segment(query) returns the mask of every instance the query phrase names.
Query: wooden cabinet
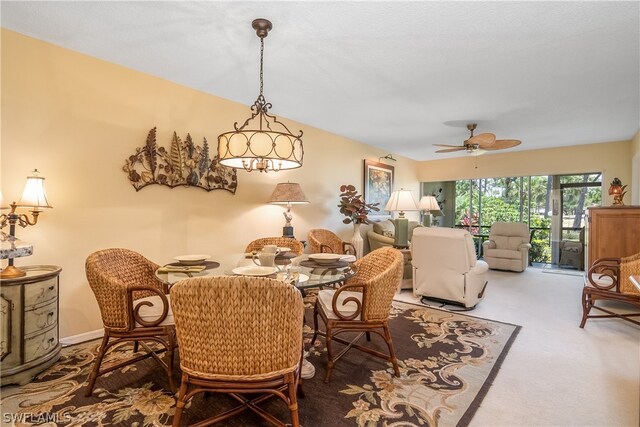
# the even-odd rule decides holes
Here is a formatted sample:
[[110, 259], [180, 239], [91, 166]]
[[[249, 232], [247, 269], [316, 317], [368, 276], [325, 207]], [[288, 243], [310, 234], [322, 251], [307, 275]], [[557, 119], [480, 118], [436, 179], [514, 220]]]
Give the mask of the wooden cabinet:
[[20, 267], [28, 273], [25, 277], [0, 280], [0, 341], [1, 385], [16, 383], [25, 385], [37, 374], [50, 366], [58, 360], [61, 347], [59, 343], [58, 330], [58, 292], [60, 267], [47, 265]]
[[640, 206], [622, 206], [612, 207], [592, 207], [588, 209], [588, 244], [587, 248], [588, 256], [588, 268], [592, 265], [594, 261], [600, 258], [617, 258], [629, 256], [636, 253], [640, 253]]

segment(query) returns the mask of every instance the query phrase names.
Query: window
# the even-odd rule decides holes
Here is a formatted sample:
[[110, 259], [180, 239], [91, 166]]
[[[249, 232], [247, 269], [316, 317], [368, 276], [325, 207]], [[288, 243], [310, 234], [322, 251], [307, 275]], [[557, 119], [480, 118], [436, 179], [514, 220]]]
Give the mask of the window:
[[[531, 262], [552, 262], [552, 241], [577, 238], [584, 223], [586, 207], [602, 204], [601, 173], [586, 173], [578, 175], [536, 176], [473, 179], [438, 183], [438, 186], [446, 188], [450, 186], [454, 188], [454, 205], [450, 211], [455, 216], [442, 224], [467, 228], [472, 234], [487, 235], [492, 224], [497, 221], [526, 222], [532, 232], [531, 237], [532, 248], [530, 252]], [[558, 225], [557, 229], [562, 230], [562, 235], [555, 237], [551, 233], [554, 214]], [[560, 198], [553, 201], [554, 190], [560, 190]], [[423, 183], [423, 191], [430, 187], [427, 183]], [[562, 216], [558, 209], [559, 203]]]

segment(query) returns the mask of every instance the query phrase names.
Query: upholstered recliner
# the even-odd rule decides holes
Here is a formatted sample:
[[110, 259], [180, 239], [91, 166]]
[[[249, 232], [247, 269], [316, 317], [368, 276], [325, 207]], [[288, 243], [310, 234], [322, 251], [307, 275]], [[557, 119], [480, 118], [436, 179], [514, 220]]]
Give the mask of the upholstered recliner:
[[467, 230], [437, 227], [421, 227], [414, 230], [411, 246], [413, 270], [413, 287], [415, 296], [421, 295], [435, 300], [463, 305], [468, 308], [473, 307], [483, 298], [487, 282], [486, 278], [487, 264], [483, 261], [477, 260], [472, 236]]
[[528, 225], [524, 223], [502, 222], [496, 222], [492, 224], [489, 234], [489, 239], [483, 243], [483, 253], [484, 259], [491, 269], [506, 270], [521, 272], [525, 270], [528, 264], [529, 252], [531, 246], [529, 242], [530, 238], [529, 229]]

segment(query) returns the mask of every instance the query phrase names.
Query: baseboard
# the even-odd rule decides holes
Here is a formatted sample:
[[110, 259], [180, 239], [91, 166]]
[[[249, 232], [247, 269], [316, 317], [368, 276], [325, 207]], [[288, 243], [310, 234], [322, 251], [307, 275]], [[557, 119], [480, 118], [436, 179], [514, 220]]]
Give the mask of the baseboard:
[[75, 335], [67, 337], [61, 338], [60, 341], [61, 345], [66, 347], [67, 346], [81, 343], [95, 339], [100, 338], [104, 335], [104, 329], [100, 329], [98, 330], [91, 331], [84, 333]]

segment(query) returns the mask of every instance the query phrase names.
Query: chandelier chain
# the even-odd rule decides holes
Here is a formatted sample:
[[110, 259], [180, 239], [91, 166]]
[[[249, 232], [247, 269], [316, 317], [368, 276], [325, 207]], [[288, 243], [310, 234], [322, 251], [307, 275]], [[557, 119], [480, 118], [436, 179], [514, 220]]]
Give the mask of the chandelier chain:
[[263, 64], [264, 44], [264, 38], [260, 37], [261, 44], [260, 55], [260, 95], [262, 98], [263, 94]]

